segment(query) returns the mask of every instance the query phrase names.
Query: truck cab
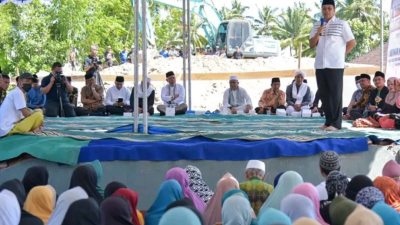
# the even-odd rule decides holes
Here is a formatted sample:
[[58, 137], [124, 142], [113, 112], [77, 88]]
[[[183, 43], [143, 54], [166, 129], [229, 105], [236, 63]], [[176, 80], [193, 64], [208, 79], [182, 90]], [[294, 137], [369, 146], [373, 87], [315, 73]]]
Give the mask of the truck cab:
[[226, 47], [226, 53], [229, 58], [233, 55], [236, 46], [241, 47], [245, 42], [251, 34], [251, 25], [249, 21], [245, 20], [239, 20], [233, 19], [235, 20], [226, 20], [221, 22], [218, 29], [216, 44], [214, 48], [217, 46], [221, 49]]

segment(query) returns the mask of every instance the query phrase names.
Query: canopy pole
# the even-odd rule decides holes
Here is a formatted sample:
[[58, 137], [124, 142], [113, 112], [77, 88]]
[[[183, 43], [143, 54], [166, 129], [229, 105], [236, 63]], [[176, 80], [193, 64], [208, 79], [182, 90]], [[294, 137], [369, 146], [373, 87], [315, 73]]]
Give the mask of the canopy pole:
[[[139, 0], [135, 0], [135, 6], [134, 4], [135, 13], [134, 17], [135, 16], [134, 45], [134, 57], [133, 55], [134, 61], [134, 112], [134, 128], [133, 132], [136, 133], [140, 132], [139, 131], [138, 127], [138, 96], [139, 92], [138, 88], [139, 66], [139, 9]], [[132, 56], [131, 59], [132, 61]]]
[[191, 15], [190, 4], [190, 0], [187, 0], [187, 13], [188, 31], [188, 43], [189, 47], [188, 62], [188, 84], [189, 102], [189, 110], [192, 110], [191, 103], [192, 98], [191, 97], [191, 48], [190, 50], [191, 42]]
[[384, 27], [383, 7], [383, 0], [380, 0], [380, 71], [385, 72], [383, 71], [384, 65], [384, 30], [382, 29], [384, 29], [383, 25]]
[[147, 7], [147, 0], [142, 0], [142, 72], [143, 80], [142, 78], [143, 99], [143, 106], [142, 110], [143, 114], [143, 132], [144, 134], [148, 134], [148, 119], [147, 114], [148, 110], [147, 99], [148, 99], [147, 94], [147, 34], [146, 13]]
[[183, 64], [183, 84], [185, 91], [185, 95], [184, 102], [186, 103], [187, 96], [186, 95], [186, 58], [186, 4], [185, 0], [182, 0], [183, 5], [182, 7], [182, 11], [183, 17], [182, 15], [183, 32], [183, 36], [182, 38], [183, 42], [182, 46], [182, 50], [183, 56], [182, 54]]

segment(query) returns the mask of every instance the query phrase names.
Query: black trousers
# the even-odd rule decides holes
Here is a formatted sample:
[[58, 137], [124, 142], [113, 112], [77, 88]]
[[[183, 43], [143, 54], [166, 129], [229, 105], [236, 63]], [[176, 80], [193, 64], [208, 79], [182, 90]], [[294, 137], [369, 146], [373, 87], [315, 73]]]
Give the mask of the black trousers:
[[343, 115], [346, 115], [348, 110], [348, 107], [344, 107], [343, 110]]
[[351, 109], [350, 111], [350, 115], [353, 120], [360, 119], [358, 118], [363, 118], [363, 114], [365, 110], [366, 109], [353, 108], [355, 109]]
[[[108, 112], [113, 115], [123, 115], [123, 114], [125, 111], [125, 109], [133, 109], [133, 107], [129, 106], [122, 107], [118, 106], [106, 106], [107, 112]], [[154, 108], [155, 107], [151, 106], [148, 109], [148, 113], [151, 115], [155, 114], [154, 113]]]
[[106, 111], [106, 107], [102, 106], [100, 107], [99, 107], [95, 110], [94, 111], [86, 109], [87, 108], [79, 107], [75, 108], [76, 115], [79, 116], [104, 116], [104, 114]]
[[[286, 111], [286, 107], [283, 105], [281, 105], [276, 108], [271, 108], [271, 113], [276, 114], [276, 110], [279, 109], [285, 109]], [[256, 113], [259, 114], [259, 112], [261, 108], [262, 107], [258, 107], [256, 108], [255, 109]], [[264, 108], [263, 114], [267, 114], [267, 110], [268, 109]]]
[[343, 81], [344, 69], [317, 69], [316, 71], [317, 85], [320, 92], [323, 110], [325, 114], [326, 121], [324, 126], [332, 126], [341, 129], [342, 127], [342, 103], [343, 85]]
[[[61, 102], [57, 101], [47, 100], [44, 107], [45, 109], [45, 116], [50, 117], [54, 117], [61, 116], [61, 108], [60, 103]], [[76, 115], [74, 109], [69, 103], [70, 102], [63, 102], [62, 104], [64, 112], [65, 117], [75, 117]]]

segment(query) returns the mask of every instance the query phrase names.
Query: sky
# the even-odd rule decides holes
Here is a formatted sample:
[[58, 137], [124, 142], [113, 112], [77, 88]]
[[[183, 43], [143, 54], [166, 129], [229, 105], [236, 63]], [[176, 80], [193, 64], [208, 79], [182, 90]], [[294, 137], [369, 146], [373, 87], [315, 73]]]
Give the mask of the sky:
[[[250, 9], [246, 10], [245, 15], [246, 16], [253, 16], [258, 15], [257, 5], [260, 9], [261, 8], [265, 6], [271, 6], [275, 8], [286, 8], [289, 6], [293, 5], [294, 0], [241, 0], [242, 4], [250, 7]], [[218, 10], [224, 6], [224, 5], [230, 8], [231, 6], [231, 1], [233, 0], [207, 0], [209, 3], [213, 2], [215, 6]], [[314, 2], [316, 2], [320, 4], [320, 0], [300, 0], [300, 2], [302, 2], [306, 3], [307, 7], [311, 8], [313, 10], [311, 16], [318, 12], [317, 11], [314, 6]], [[383, 0], [383, 8], [386, 12], [390, 12], [390, 8], [391, 0]]]

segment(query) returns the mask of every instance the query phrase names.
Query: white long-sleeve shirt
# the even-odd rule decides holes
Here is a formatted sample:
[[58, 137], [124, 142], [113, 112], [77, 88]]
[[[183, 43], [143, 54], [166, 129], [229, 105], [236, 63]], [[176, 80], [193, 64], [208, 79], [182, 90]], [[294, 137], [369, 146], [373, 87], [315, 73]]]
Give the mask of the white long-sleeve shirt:
[[[238, 87], [238, 89], [234, 91], [232, 89], [232, 93], [233, 99], [232, 98], [231, 102], [236, 102], [239, 108], [241, 106], [252, 105], [252, 101], [246, 90], [244, 88]], [[230, 92], [230, 88], [229, 88], [224, 92], [223, 101], [223, 107], [233, 107], [229, 102]], [[236, 98], [238, 95], [238, 90], [240, 93], [240, 99], [236, 99]]]
[[[185, 97], [185, 90], [183, 86], [179, 84], [176, 83], [175, 86], [173, 86], [171, 86], [168, 84], [162, 88], [161, 93], [161, 99], [163, 100], [164, 104], [164, 105], [168, 105], [168, 102], [171, 101], [176, 104], [179, 105], [183, 103], [184, 103]], [[178, 94], [179, 96], [178, 98], [174, 99], [173, 98], [174, 94]], [[175, 91], [174, 88], [174, 87], [175, 87]]]
[[116, 102], [118, 101], [118, 98], [123, 98], [123, 102], [128, 105], [130, 105], [130, 101], [131, 91], [127, 88], [123, 86], [119, 91], [116, 87], [115, 85], [107, 90], [106, 97], [104, 101], [105, 105], [111, 106]]

